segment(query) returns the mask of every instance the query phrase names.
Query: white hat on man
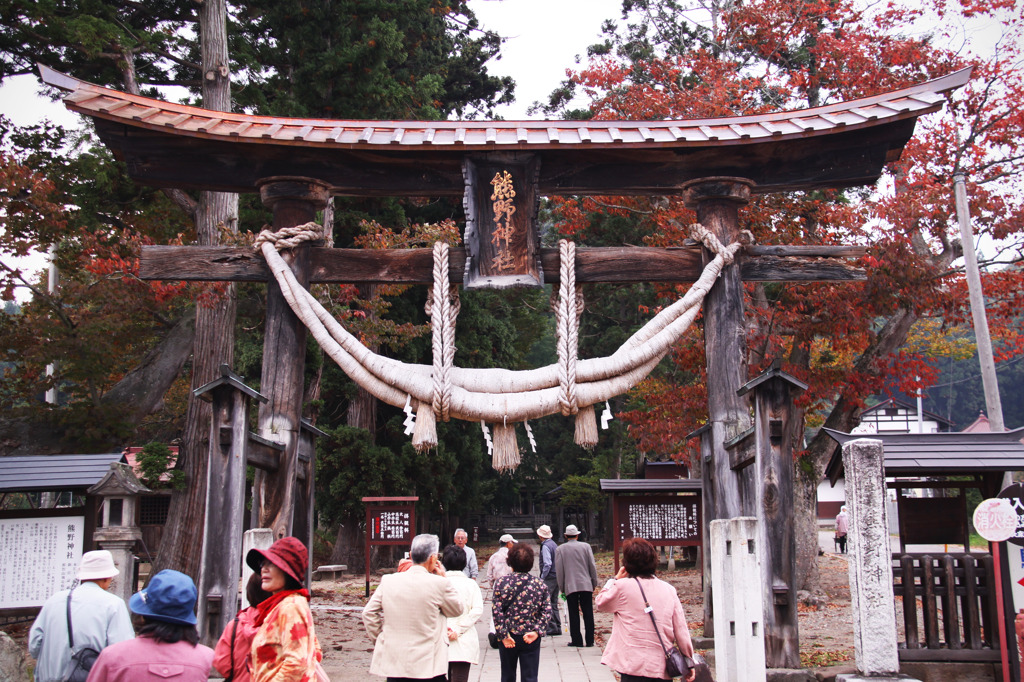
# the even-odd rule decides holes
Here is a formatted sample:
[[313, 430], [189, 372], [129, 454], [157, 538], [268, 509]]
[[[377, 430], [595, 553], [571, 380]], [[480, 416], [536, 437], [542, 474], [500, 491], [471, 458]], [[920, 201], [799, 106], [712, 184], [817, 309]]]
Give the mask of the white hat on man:
[[518, 541], [510, 534], [503, 534], [499, 539], [499, 543], [504, 544], [509, 542], [518, 543]]
[[548, 539], [552, 538], [552, 532], [549, 526], [545, 524], [539, 527], [536, 532], [539, 537], [543, 539]]
[[566, 527], [564, 534], [566, 536], [578, 536], [580, 533], [576, 526], [571, 524]]
[[119, 575], [119, 571], [115, 565], [111, 552], [107, 550], [95, 550], [83, 554], [77, 575], [78, 580], [101, 580], [115, 577]]

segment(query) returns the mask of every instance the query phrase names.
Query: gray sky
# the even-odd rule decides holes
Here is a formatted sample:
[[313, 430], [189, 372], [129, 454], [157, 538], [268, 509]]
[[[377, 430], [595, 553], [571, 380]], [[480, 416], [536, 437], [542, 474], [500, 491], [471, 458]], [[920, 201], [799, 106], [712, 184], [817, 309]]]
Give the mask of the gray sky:
[[488, 70], [495, 75], [511, 75], [516, 81], [517, 103], [499, 109], [498, 113], [507, 119], [526, 118], [526, 108], [535, 101], [544, 99], [565, 77], [565, 69], [574, 67], [577, 54], [585, 60], [586, 48], [597, 41], [603, 21], [621, 17], [622, 0], [470, 0], [469, 4], [484, 28], [494, 30], [507, 39], [502, 48], [502, 59], [489, 63]]

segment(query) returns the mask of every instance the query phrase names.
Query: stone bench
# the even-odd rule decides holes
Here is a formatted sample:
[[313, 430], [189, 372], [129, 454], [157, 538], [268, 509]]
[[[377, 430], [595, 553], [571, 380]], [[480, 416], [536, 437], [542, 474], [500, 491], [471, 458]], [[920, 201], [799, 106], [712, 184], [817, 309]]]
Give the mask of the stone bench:
[[313, 580], [331, 580], [336, 581], [340, 579], [345, 571], [347, 571], [347, 565], [326, 565], [317, 567], [313, 574]]

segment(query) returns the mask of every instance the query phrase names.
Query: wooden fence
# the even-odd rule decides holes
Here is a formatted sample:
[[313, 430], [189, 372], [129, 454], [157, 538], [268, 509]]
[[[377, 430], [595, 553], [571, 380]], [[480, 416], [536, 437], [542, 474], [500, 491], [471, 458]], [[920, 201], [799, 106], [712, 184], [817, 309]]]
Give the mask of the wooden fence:
[[902, 661], [999, 661], [996, 599], [993, 560], [990, 553], [922, 554], [893, 554], [894, 592], [898, 605], [902, 601], [905, 642], [900, 645], [899, 656]]

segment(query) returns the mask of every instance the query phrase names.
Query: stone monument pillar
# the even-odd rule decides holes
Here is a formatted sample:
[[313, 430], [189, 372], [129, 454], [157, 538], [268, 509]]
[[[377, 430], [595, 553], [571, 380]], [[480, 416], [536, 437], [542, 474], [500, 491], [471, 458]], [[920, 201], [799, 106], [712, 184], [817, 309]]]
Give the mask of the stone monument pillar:
[[244, 609], [250, 605], [247, 598], [246, 591], [246, 586], [250, 577], [254, 572], [245, 562], [246, 556], [251, 549], [267, 549], [275, 542], [273, 529], [259, 528], [261, 529], [251, 529], [244, 532], [242, 541], [241, 594], [240, 609]]
[[151, 491], [139, 481], [129, 465], [113, 462], [104, 478], [87, 490], [86, 494], [101, 497], [101, 523], [93, 534], [93, 539], [101, 549], [109, 550], [120, 573], [114, 580], [109, 591], [127, 601], [135, 591], [135, 544], [143, 535], [137, 522], [138, 495]]
[[843, 448], [847, 503], [850, 519], [849, 575], [857, 673], [837, 675], [837, 681], [856, 682], [862, 680], [881, 682], [889, 680], [910, 680], [907, 676], [900, 675], [897, 648], [897, 635], [890, 541], [886, 508], [887, 493], [884, 472], [884, 455], [882, 441], [876, 439], [862, 438], [847, 442]]
[[721, 682], [764, 682], [766, 678], [766, 665], [760, 553], [757, 548], [758, 524], [756, 517], [738, 517], [725, 520], [715, 520], [710, 523], [713, 595], [715, 656], [717, 679]]

